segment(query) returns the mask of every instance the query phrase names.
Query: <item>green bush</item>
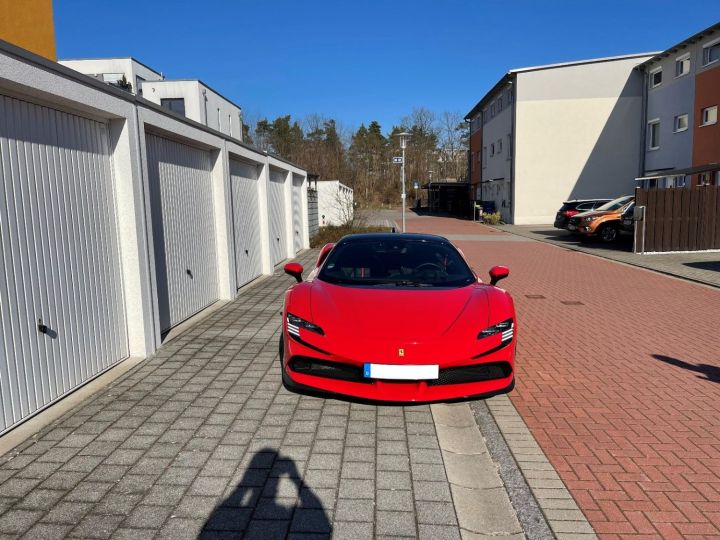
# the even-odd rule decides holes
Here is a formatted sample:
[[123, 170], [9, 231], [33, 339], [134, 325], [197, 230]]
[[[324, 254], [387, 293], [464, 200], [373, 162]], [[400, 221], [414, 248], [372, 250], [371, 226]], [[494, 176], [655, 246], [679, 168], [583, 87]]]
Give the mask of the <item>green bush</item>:
[[482, 216], [483, 222], [492, 225], [496, 225], [502, 223], [501, 215], [499, 211], [494, 213], [483, 213]]
[[351, 234], [375, 232], [391, 232], [387, 227], [370, 226], [344, 225], [342, 226], [329, 226], [321, 227], [317, 233], [311, 238], [310, 242], [311, 248], [321, 247], [328, 243], [334, 243], [344, 236]]

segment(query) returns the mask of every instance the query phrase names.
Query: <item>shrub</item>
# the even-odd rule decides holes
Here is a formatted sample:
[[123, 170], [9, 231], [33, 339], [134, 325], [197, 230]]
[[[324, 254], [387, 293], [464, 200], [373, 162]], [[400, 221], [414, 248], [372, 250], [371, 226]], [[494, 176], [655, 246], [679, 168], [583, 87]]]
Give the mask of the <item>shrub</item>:
[[374, 232], [391, 232], [387, 227], [371, 226], [361, 226], [348, 224], [340, 226], [329, 226], [321, 227], [317, 233], [310, 239], [310, 245], [314, 248], [323, 246], [328, 243], [334, 243], [344, 236], [351, 234]]
[[501, 215], [499, 211], [494, 213], [483, 213], [482, 216], [483, 222], [492, 225], [496, 225], [502, 223]]

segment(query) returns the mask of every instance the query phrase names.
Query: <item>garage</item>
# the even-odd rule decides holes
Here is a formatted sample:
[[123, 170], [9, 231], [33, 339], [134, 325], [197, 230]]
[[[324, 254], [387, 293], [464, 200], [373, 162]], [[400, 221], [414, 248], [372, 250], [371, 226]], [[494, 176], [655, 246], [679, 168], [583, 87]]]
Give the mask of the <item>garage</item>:
[[269, 224], [271, 255], [273, 265], [276, 265], [286, 259], [287, 255], [286, 234], [285, 187], [286, 172], [270, 168], [270, 180], [268, 183], [268, 202]]
[[246, 284], [262, 274], [262, 261], [260, 223], [258, 196], [258, 165], [232, 158], [229, 160], [231, 184], [236, 272], [236, 283], [238, 288]]
[[149, 133], [146, 135], [147, 147], [148, 175], [150, 188], [152, 221], [159, 310], [161, 331], [165, 332], [207, 307], [218, 299], [218, 278], [212, 186], [212, 157], [209, 151]]
[[293, 232], [294, 252], [297, 253], [302, 250], [304, 242], [303, 233], [304, 229], [303, 224], [303, 212], [302, 195], [303, 177], [293, 174], [292, 201]]
[[103, 122], [5, 96], [0, 95], [0, 277], [0, 434], [128, 356], [128, 341], [123, 294], [115, 194], [107, 125]]

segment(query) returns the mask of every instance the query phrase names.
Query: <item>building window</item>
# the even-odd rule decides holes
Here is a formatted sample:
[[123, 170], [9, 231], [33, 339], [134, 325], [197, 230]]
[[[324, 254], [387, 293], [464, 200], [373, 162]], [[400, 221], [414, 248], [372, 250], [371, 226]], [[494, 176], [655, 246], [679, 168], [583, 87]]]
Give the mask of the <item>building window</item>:
[[662, 68], [658, 68], [650, 72], [650, 87], [653, 88], [658, 87], [662, 82]]
[[659, 138], [660, 134], [660, 120], [654, 120], [649, 122], [648, 123], [648, 150], [654, 150], [660, 148], [660, 142]]
[[686, 131], [688, 128], [688, 114], [684, 114], [675, 116], [674, 121], [674, 131], [675, 133]]
[[703, 47], [703, 65], [707, 65], [715, 62], [720, 60], [720, 40], [716, 40], [716, 41], [708, 44]]
[[690, 54], [687, 54], [677, 58], [675, 64], [675, 76], [680, 77], [689, 73], [690, 69]]
[[512, 139], [511, 135], [507, 135], [507, 142], [506, 149], [507, 147], [506, 154], [506, 159], [511, 161], [512, 157]]
[[496, 144], [492, 143], [490, 149], [490, 155], [491, 157], [495, 155], [495, 145]]
[[502, 153], [502, 139], [498, 139], [496, 146], [497, 150], [497, 154], [498, 154]]
[[702, 121], [701, 126], [705, 126], [715, 124], [717, 121], [717, 106], [714, 106], [702, 109]]
[[482, 168], [486, 168], [487, 164], [487, 146], [483, 146], [482, 161]]
[[498, 112], [501, 112], [503, 108], [503, 100], [501, 96], [499, 99], [498, 97]]
[[161, 106], [179, 114], [185, 116], [185, 105], [184, 98], [161, 98]]

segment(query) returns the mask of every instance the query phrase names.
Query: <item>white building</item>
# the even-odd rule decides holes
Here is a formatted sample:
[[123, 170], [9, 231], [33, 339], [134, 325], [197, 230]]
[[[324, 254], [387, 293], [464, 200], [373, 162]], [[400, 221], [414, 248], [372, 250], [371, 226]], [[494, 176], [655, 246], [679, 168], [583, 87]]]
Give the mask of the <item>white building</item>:
[[118, 87], [123, 78], [130, 84], [129, 91], [142, 95], [142, 83], [146, 81], [160, 81], [164, 79], [163, 74], [130, 57], [126, 58], [88, 59], [76, 59], [60, 60], [58, 63], [84, 74], [92, 76], [101, 81]]
[[[242, 113], [240, 107], [211, 88], [200, 80], [192, 79], [184, 80], [166, 80], [162, 73], [152, 69], [134, 58], [108, 58], [106, 59], [91, 59], [61, 60], [59, 63], [81, 73], [91, 76], [101, 81], [127, 90], [166, 108], [238, 140], [242, 140]], [[123, 80], [130, 84], [124, 87]]]
[[505, 222], [519, 224], [537, 224], [552, 223], [557, 210], [567, 199], [603, 197], [611, 198], [633, 192], [641, 155], [641, 131], [643, 79], [637, 67], [655, 53], [648, 53], [540, 66], [511, 70], [488, 92], [465, 117], [471, 124], [471, 199], [493, 201]]
[[242, 140], [242, 119], [241, 108], [199, 80], [162, 80], [144, 82], [141, 87], [143, 97], [164, 107], [230, 136], [237, 139]]
[[346, 186], [338, 180], [317, 181], [317, 190], [319, 222], [321, 227], [331, 225], [336, 226], [343, 225], [351, 221], [354, 216], [354, 194], [353, 189]]
[[271, 275], [279, 264], [309, 246], [306, 170], [173, 112], [137, 95], [0, 41], [0, 297], [0, 436], [89, 381], [130, 358], [149, 357], [174, 328], [218, 302], [232, 300], [244, 286], [263, 275]]

